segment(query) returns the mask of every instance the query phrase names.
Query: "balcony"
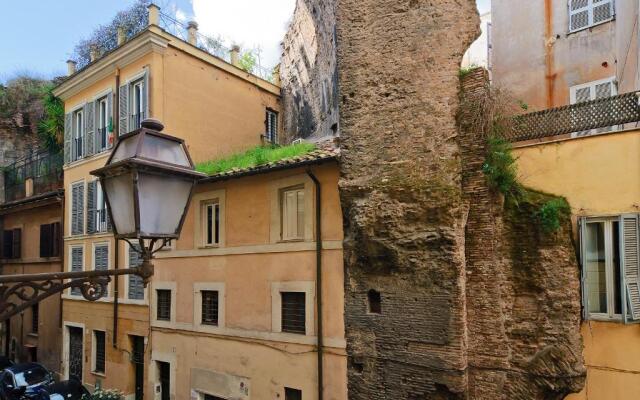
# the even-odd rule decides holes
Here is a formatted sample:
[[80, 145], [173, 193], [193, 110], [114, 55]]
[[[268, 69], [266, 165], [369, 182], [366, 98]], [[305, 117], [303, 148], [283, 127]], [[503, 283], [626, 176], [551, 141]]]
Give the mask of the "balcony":
[[57, 190], [63, 187], [63, 158], [62, 153], [53, 153], [45, 151], [38, 151], [6, 167], [2, 171], [2, 175], [4, 182], [4, 203], [8, 203]]
[[639, 100], [640, 92], [630, 92], [614, 96], [516, 116], [512, 120], [511, 129], [505, 134], [505, 138], [511, 142], [534, 141], [540, 141], [565, 137], [575, 137], [586, 136], [631, 128], [628, 124], [640, 121], [640, 105]]

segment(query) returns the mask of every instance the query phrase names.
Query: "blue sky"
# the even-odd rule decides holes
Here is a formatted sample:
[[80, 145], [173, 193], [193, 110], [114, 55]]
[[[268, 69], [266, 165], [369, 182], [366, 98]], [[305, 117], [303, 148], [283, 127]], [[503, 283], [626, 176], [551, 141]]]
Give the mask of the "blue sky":
[[[75, 44], [80, 40], [89, 36], [98, 25], [108, 23], [117, 12], [130, 6], [135, 0], [58, 0], [54, 1], [32, 0], [6, 0], [2, 2], [2, 19], [0, 29], [0, 82], [4, 82], [19, 73], [28, 72], [44, 78], [64, 75], [66, 71], [66, 61], [71, 55]], [[186, 19], [195, 19], [200, 25], [202, 33], [221, 35], [230, 42], [237, 42], [247, 48], [259, 46], [263, 50], [264, 64], [268, 67], [275, 63], [279, 53], [278, 44], [283, 34], [288, 17], [292, 13], [295, 0], [154, 0], [163, 10], [175, 13]], [[490, 0], [477, 0], [480, 12], [489, 11]], [[246, 10], [255, 10], [254, 16], [247, 15]], [[266, 18], [264, 13], [273, 14]], [[268, 25], [260, 26], [265, 20]]]

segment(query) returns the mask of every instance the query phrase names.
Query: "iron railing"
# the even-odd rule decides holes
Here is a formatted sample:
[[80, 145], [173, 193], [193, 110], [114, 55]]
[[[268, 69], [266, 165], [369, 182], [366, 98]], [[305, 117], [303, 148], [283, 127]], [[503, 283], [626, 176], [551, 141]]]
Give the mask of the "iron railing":
[[574, 133], [578, 135], [584, 134], [596, 129], [620, 126], [629, 123], [640, 121], [640, 92], [630, 92], [623, 94], [531, 113], [520, 115], [512, 118], [512, 127], [504, 134], [504, 138], [513, 142], [530, 140]]
[[136, 114], [132, 114], [130, 117], [130, 122], [129, 131], [141, 128], [141, 124], [142, 122], [145, 118], [145, 114], [144, 112], [140, 112]]
[[31, 195], [36, 195], [45, 193], [63, 188], [63, 177], [62, 172], [63, 158], [62, 153], [53, 153], [45, 151], [40, 151], [29, 155], [23, 159], [19, 160], [3, 169], [5, 202], [11, 202], [25, 198], [27, 194], [27, 181], [31, 180], [33, 186]]

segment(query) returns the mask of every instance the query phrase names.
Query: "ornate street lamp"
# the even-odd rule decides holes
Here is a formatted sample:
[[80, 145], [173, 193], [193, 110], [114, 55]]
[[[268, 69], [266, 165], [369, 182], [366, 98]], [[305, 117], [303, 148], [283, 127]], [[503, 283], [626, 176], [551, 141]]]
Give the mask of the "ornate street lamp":
[[[143, 278], [145, 286], [153, 274], [152, 255], [171, 240], [179, 236], [196, 182], [203, 174], [196, 172], [183, 140], [163, 133], [163, 126], [158, 120], [148, 119], [141, 123], [141, 128], [121, 136], [104, 167], [90, 173], [99, 177], [105, 197], [116, 239], [122, 239], [130, 243], [135, 250], [141, 253], [143, 261], [140, 266], [122, 269], [0, 276], [0, 321], [4, 321], [46, 298], [71, 287], [79, 288], [87, 300], [94, 301], [104, 296], [112, 276], [135, 274]], [[137, 240], [138, 246], [133, 245], [132, 240]]]

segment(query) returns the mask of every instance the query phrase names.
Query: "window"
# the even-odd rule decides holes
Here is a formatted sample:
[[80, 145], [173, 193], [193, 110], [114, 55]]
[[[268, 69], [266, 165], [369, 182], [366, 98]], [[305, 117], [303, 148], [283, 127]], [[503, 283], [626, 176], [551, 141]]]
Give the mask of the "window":
[[[134, 275], [128, 275], [128, 288], [127, 293], [128, 299], [135, 300], [144, 300], [144, 284], [143, 280], [140, 276]], [[128, 265], [130, 268], [139, 266], [142, 262], [142, 259], [139, 253], [136, 249], [139, 249], [139, 245], [135, 245], [133, 246], [129, 246], [128, 257]]]
[[368, 309], [369, 313], [376, 314], [381, 314], [381, 294], [377, 291], [372, 289], [367, 293], [368, 299]]
[[71, 235], [80, 235], [84, 233], [84, 182], [79, 182], [72, 185], [71, 192], [72, 199], [71, 200]]
[[583, 218], [580, 222], [580, 234], [584, 309], [586, 318], [599, 319], [640, 319], [640, 285], [638, 273], [638, 256], [640, 252], [638, 248], [638, 215], [632, 214], [614, 218]]
[[100, 183], [97, 179], [87, 184], [87, 233], [95, 233], [106, 232], [109, 227], [108, 217], [107, 213], [106, 200]]
[[40, 225], [40, 257], [57, 257], [59, 256], [61, 240], [61, 225], [58, 221], [54, 223]]
[[284, 332], [299, 334], [306, 334], [306, 314], [305, 309], [306, 297], [304, 292], [281, 292], [281, 322], [282, 324], [281, 331]]
[[109, 256], [108, 252], [109, 248], [108, 244], [104, 243], [102, 244], [96, 244], [94, 248], [94, 270], [101, 271], [108, 270], [109, 266]]
[[577, 31], [612, 20], [615, 14], [614, 4], [614, 0], [569, 0], [569, 31], [573, 32]]
[[93, 372], [100, 373], [105, 373], [106, 357], [106, 336], [104, 331], [95, 331], [94, 329], [93, 334], [94, 345], [93, 352], [94, 350], [93, 368]]
[[40, 305], [36, 304], [31, 307], [32, 315], [32, 327], [31, 332], [35, 334], [39, 333], [38, 332], [39, 324], [39, 306]]
[[[83, 251], [83, 247], [78, 246], [76, 247], [71, 247], [70, 270], [73, 272], [84, 271], [83, 263], [84, 264], [83, 256], [84, 258]], [[77, 296], [81, 296], [81, 291], [79, 287], [71, 288], [71, 295]]]
[[278, 143], [278, 113], [275, 111], [267, 108], [266, 113], [266, 119], [265, 123], [266, 127], [266, 140], [272, 143]]
[[206, 202], [203, 207], [204, 224], [203, 225], [204, 229], [203, 236], [205, 246], [215, 246], [220, 244], [220, 207], [218, 202]]
[[156, 315], [156, 319], [162, 321], [171, 321], [171, 290], [167, 289], [156, 289], [157, 302]]
[[107, 97], [103, 97], [97, 101], [97, 119], [96, 144], [96, 148], [98, 152], [102, 151], [106, 149], [110, 146], [109, 139], [109, 126], [108, 103]]
[[141, 122], [144, 120], [145, 116], [144, 96], [143, 79], [141, 79], [131, 84], [131, 119], [130, 130], [134, 130], [141, 127]]
[[211, 290], [201, 290], [202, 302], [201, 323], [205, 325], [218, 325], [219, 303], [219, 292]]
[[304, 186], [296, 186], [298, 187], [283, 189], [281, 192], [280, 200], [281, 218], [281, 240], [300, 240], [304, 238], [304, 222], [305, 218], [304, 211]]
[[296, 389], [285, 387], [285, 400], [302, 400], [302, 391], [298, 389]]
[[21, 258], [21, 228], [15, 228], [17, 229], [5, 230], [2, 233], [2, 259], [17, 259]]
[[[617, 86], [615, 81], [615, 77], [614, 77], [573, 86], [570, 89], [570, 100], [571, 104], [576, 104], [599, 99], [610, 97], [617, 94]], [[586, 131], [575, 132], [571, 135], [574, 137], [586, 136], [591, 134], [600, 133], [611, 131], [612, 127], [605, 127]], [[614, 110], [610, 110], [611, 105], [607, 103], [603, 103], [595, 106], [593, 112], [599, 114], [604, 115], [611, 114]]]
[[72, 156], [71, 162], [82, 158], [83, 154], [84, 130], [84, 113], [83, 109], [79, 109], [73, 113], [73, 140], [72, 147], [73, 145]]

